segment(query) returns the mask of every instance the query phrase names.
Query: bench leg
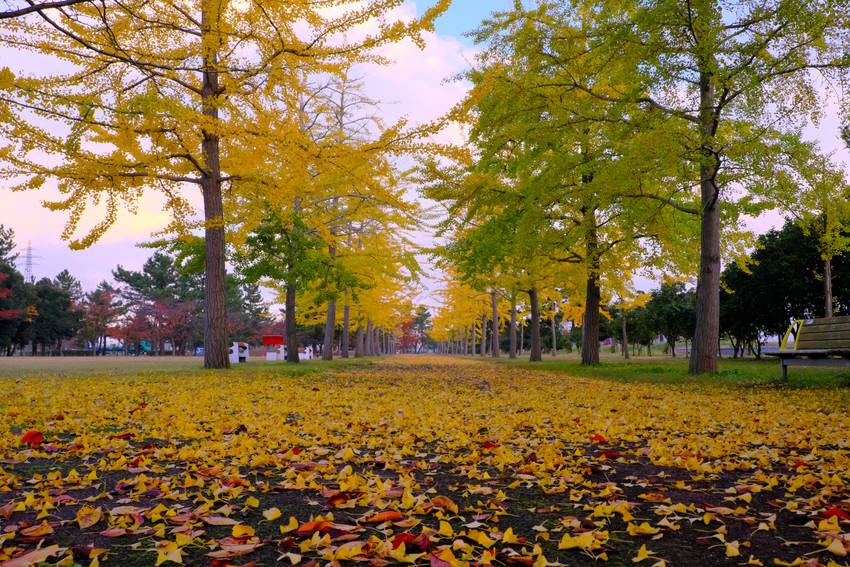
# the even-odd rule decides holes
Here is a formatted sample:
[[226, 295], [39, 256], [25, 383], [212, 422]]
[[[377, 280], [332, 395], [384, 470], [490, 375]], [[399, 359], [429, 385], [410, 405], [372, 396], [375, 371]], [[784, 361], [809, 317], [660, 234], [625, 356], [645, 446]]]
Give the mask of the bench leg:
[[787, 381], [788, 377], [788, 368], [786, 364], [784, 359], [780, 359], [781, 369], [781, 378], [785, 381]]

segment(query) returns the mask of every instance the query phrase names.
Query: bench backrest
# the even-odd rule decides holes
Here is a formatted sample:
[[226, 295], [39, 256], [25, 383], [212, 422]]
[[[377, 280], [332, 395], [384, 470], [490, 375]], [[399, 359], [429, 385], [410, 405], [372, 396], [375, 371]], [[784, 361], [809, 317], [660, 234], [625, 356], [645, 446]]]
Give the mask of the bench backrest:
[[784, 351], [805, 350], [850, 350], [850, 316], [800, 320], [793, 321], [781, 342], [780, 350]]

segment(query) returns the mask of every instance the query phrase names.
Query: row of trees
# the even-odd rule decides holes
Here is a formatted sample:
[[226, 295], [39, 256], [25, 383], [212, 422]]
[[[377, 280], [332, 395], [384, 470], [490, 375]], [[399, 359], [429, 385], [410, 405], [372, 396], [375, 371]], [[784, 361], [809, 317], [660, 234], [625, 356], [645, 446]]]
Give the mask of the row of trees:
[[[789, 219], [781, 229], [774, 229], [758, 237], [754, 251], [727, 266], [722, 273], [720, 304], [720, 334], [731, 346], [735, 358], [748, 351], [760, 357], [764, 343], [771, 337], [782, 338], [791, 320], [834, 315], [850, 315], [850, 254], [846, 250], [831, 256], [829, 278], [825, 276], [822, 236]], [[696, 317], [696, 291], [683, 282], [671, 282], [647, 293], [635, 294], [631, 301], [618, 300], [604, 305], [597, 342], [611, 338], [621, 344], [624, 355], [628, 357], [629, 347], [651, 353], [651, 348], [662, 336], [667, 344], [665, 350], [675, 357], [677, 343], [693, 341]], [[500, 351], [515, 354], [529, 342], [522, 339], [526, 327], [533, 324], [529, 303], [500, 301], [497, 306], [496, 349], [481, 340], [481, 324], [447, 331], [442, 327], [434, 333], [444, 351], [466, 354], [498, 355]], [[575, 319], [570, 320], [569, 309], [552, 307], [544, 315], [553, 325], [542, 325], [542, 345], [552, 345], [553, 355], [557, 346], [570, 348], [573, 343], [582, 345], [583, 333], [576, 333]], [[468, 304], [471, 309], [476, 309], [483, 321], [490, 315], [490, 306], [480, 302]], [[511, 325], [519, 328], [520, 339], [518, 349], [511, 343]], [[850, 237], [850, 230], [837, 231], [838, 238]], [[437, 318], [438, 326], [449, 322], [441, 318], [444, 313]], [[830, 311], [824, 306], [825, 297], [829, 297]], [[561, 334], [565, 327], [571, 328], [567, 336]], [[510, 308], [517, 309], [511, 317]]]
[[[186, 354], [204, 344], [204, 271], [198, 256], [191, 253], [191, 246], [180, 244], [181, 255], [156, 250], [138, 272], [118, 265], [112, 272], [114, 285], [103, 281], [92, 291], [85, 294], [80, 283], [66, 269], [52, 280], [45, 278], [36, 283], [27, 282], [15, 268], [14, 233], [0, 225], [0, 348], [7, 356], [29, 345], [32, 353], [61, 353], [63, 340], [75, 338], [84, 350], [89, 344], [95, 353], [106, 353], [107, 337], [121, 341], [125, 353]], [[350, 343], [356, 357], [398, 351], [421, 352], [428, 340], [425, 332], [431, 321], [426, 308], [416, 308], [402, 297], [392, 307], [377, 305], [386, 289], [373, 289], [346, 272], [348, 257], [340, 254], [333, 265], [326, 266], [320, 254], [309, 260], [326, 270], [340, 272], [337, 277], [358, 289], [342, 299], [342, 319], [332, 321], [334, 333], [322, 349], [323, 354], [335, 350], [347, 357]], [[262, 334], [282, 334], [286, 325], [268, 313], [256, 283], [244, 273], [227, 274], [227, 340], [260, 344]], [[326, 332], [321, 306], [311, 293], [327, 292], [327, 283], [317, 277], [299, 284], [297, 312], [299, 318], [293, 336], [287, 338], [288, 351], [297, 357], [299, 345], [324, 344]], [[355, 323], [350, 329], [346, 317]], [[245, 271], [257, 266], [248, 264]], [[193, 240], [197, 248], [203, 244]]]
[[[220, 2], [209, 0], [171, 2], [70, 0], [9, 9], [0, 18], [0, 46], [9, 51], [47, 59], [51, 64], [0, 69], [0, 136], [9, 142], [2, 150], [0, 176], [16, 181], [15, 189], [39, 189], [54, 181], [64, 196], [47, 207], [69, 213], [65, 235], [75, 247], [90, 246], [116, 221], [122, 208], [133, 210], [146, 190], [161, 192], [174, 221], [166, 230], [195, 252], [204, 275], [205, 367], [228, 367], [227, 253], [244, 265], [245, 277], [278, 289], [287, 312], [287, 334], [292, 340], [297, 318], [325, 319], [325, 356], [331, 356], [335, 329], [341, 325], [343, 342], [347, 342], [351, 325], [370, 343], [380, 328], [393, 329], [415, 272], [407, 242], [398, 235], [413, 227], [418, 213], [401, 198], [405, 176], [393, 165], [396, 156], [425, 149], [420, 140], [434, 128], [409, 128], [404, 121], [389, 125], [379, 124], [351, 78], [354, 65], [386, 63], [379, 49], [407, 39], [422, 45], [422, 34], [450, 2], [440, 0], [420, 18], [404, 21], [393, 14], [397, 1], [375, 0], [341, 5], [337, 0]], [[94, 203], [104, 205], [105, 216], [89, 233], [74, 239], [79, 224]], [[200, 190], [203, 202], [199, 220], [186, 191]], [[296, 296], [302, 297], [303, 307], [295, 313]]]
[[[445, 294], [463, 300], [463, 307], [449, 303], [439, 317], [443, 332], [469, 336], [486, 310], [495, 329], [498, 295], [513, 319], [519, 293], [531, 304], [532, 360], [540, 356], [535, 340], [541, 309], [576, 309], [582, 332], [582, 363], [598, 363], [601, 305], [619, 302], [628, 305], [640, 297], [630, 288], [635, 276], [697, 277], [691, 372], [716, 372], [721, 316], [721, 260], [741, 256], [752, 237], [742, 229], [741, 218], [773, 208], [798, 213], [821, 238], [824, 261], [840, 249], [834, 203], [847, 202], [848, 187], [842, 171], [816, 146], [800, 138], [801, 126], [824, 110], [823, 77], [843, 89], [850, 65], [850, 15], [844, 2], [679, 0], [648, 1], [614, 4], [590, 0], [542, 0], [529, 9], [520, 4], [485, 21], [474, 35], [483, 49], [468, 77], [474, 88], [451, 116], [468, 124], [470, 152], [452, 163], [424, 158], [420, 169], [425, 195], [444, 204], [450, 215], [441, 228], [446, 241], [437, 254], [452, 277]], [[466, 307], [471, 301], [488, 302], [493, 306]]]
[[[62, 342], [76, 337], [79, 349], [105, 354], [107, 336], [121, 341], [126, 352], [140, 353], [147, 349], [162, 355], [169, 344], [172, 354], [184, 354], [193, 346], [202, 345], [204, 332], [203, 311], [204, 290], [202, 277], [189, 271], [174, 258], [161, 252], [155, 253], [138, 272], [127, 270], [119, 265], [113, 272], [116, 286], [103, 281], [92, 291], [84, 292], [80, 282], [66, 269], [53, 278], [43, 278], [36, 282], [27, 282], [21, 273], [15, 269], [14, 233], [0, 226], [0, 340], [0, 350], [9, 355], [28, 346], [33, 354], [63, 353]], [[232, 276], [228, 276], [228, 336], [235, 340], [256, 340], [264, 325], [261, 315], [264, 307], [257, 286], [242, 283]]]

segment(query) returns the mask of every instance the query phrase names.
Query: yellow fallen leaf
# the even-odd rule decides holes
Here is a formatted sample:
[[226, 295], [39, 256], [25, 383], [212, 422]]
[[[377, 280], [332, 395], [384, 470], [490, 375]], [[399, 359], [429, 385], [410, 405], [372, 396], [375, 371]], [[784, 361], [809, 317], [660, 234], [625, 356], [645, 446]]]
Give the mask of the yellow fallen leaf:
[[644, 543], [639, 549], [637, 554], [633, 559], [632, 557], [632, 562], [637, 563], [645, 560], [651, 557], [653, 553], [647, 549]]
[[506, 544], [515, 544], [519, 543], [519, 539], [515, 535], [513, 531], [512, 527], [508, 527], [503, 534], [502, 538], [502, 542]]
[[95, 508], [87, 506], [83, 506], [77, 511], [76, 518], [78, 524], [81, 529], [86, 529], [96, 524], [101, 520], [103, 515], [100, 507]]
[[735, 557], [740, 556], [739, 543], [736, 539], [735, 541], [729, 542], [726, 543], [725, 552], [727, 557]]
[[281, 534], [285, 534], [297, 530], [300, 524], [295, 517], [291, 516], [289, 521], [286, 526], [280, 526], [280, 530]]
[[157, 559], [155, 565], [157, 567], [166, 561], [171, 561], [179, 564], [183, 564], [182, 557], [182, 552], [176, 542], [168, 541], [161, 541], [156, 544], [155, 548], [157, 552]]
[[838, 556], [843, 557], [847, 556], [847, 551], [845, 547], [843, 542], [838, 538], [833, 538], [829, 546], [826, 547], [826, 550]]
[[631, 523], [628, 524], [627, 529], [628, 534], [632, 536], [641, 535], [653, 535], [659, 533], [659, 529], [651, 526], [648, 522], [644, 522], [636, 526], [635, 524]]
[[278, 508], [274, 507], [264, 511], [262, 514], [268, 521], [272, 521], [277, 519], [281, 517], [281, 512]]
[[232, 527], [232, 535], [234, 538], [247, 537], [251, 537], [255, 535], [255, 531], [253, 527], [241, 524], [237, 524]]

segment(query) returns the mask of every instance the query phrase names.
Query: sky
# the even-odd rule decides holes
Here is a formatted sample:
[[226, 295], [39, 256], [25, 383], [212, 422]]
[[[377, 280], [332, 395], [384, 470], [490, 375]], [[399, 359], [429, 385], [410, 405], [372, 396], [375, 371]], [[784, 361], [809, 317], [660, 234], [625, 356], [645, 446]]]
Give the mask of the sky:
[[[388, 124], [405, 115], [414, 123], [428, 122], [439, 117], [463, 97], [468, 85], [449, 79], [469, 67], [477, 50], [471, 39], [465, 36], [493, 11], [511, 8], [512, 0], [454, 0], [449, 9], [437, 22], [434, 34], [426, 34], [426, 48], [422, 52], [410, 41], [391, 47], [387, 53], [396, 63], [386, 67], [371, 67], [364, 70], [363, 79], [366, 95], [382, 102], [382, 111]], [[135, 244], [151, 239], [151, 233], [165, 226], [168, 218], [159, 199], [151, 192], [140, 203], [136, 214], [122, 213], [117, 224], [89, 249], [74, 252], [61, 237], [65, 221], [64, 213], [48, 211], [39, 204], [41, 200], [56, 197], [57, 192], [11, 192], [7, 181], [0, 179], [0, 224], [14, 229], [22, 256], [16, 264], [24, 272], [26, 247], [31, 241], [33, 273], [36, 279], [54, 276], [66, 268], [81, 281], [85, 290], [92, 290], [101, 280], [111, 280], [111, 271], [119, 264], [128, 269], [138, 270], [152, 253], [151, 249], [140, 249]], [[837, 150], [839, 159], [850, 163], [850, 157], [838, 138], [837, 112], [834, 108], [827, 111], [827, 118], [820, 127], [807, 132], [808, 138], [819, 139], [826, 150]], [[420, 15], [432, 4], [428, 0], [407, 1], [399, 10], [407, 16]], [[759, 234], [782, 220], [777, 214], [750, 221], [751, 228]], [[458, 132], [447, 132], [449, 139], [460, 141]], [[93, 225], [97, 218], [93, 214], [87, 221]]]

